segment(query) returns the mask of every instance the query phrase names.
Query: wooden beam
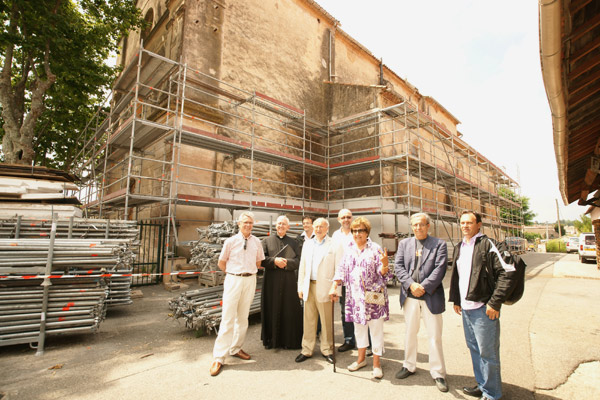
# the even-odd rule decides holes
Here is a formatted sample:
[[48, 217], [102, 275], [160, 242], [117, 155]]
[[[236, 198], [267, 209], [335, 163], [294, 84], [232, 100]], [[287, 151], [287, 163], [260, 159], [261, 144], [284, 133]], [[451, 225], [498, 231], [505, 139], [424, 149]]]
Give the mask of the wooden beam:
[[588, 62], [583, 63], [580, 65], [575, 69], [571, 71], [567, 74], [567, 79], [572, 80], [595, 67], [600, 64], [600, 57], [594, 57], [587, 61]]
[[574, 0], [570, 3], [569, 7], [571, 14], [572, 15], [573, 15], [579, 11], [587, 5], [593, 1], [591, 0]]
[[600, 47], [600, 36], [599, 36], [592, 40], [584, 46], [577, 50], [572, 53], [568, 60], [571, 65], [577, 62], [581, 58], [588, 54], [599, 47]]
[[579, 81], [578, 81], [576, 86], [569, 87], [569, 94], [570, 96], [574, 96], [576, 92], [577, 92], [586, 88], [593, 83], [599, 82], [597, 81], [600, 80], [600, 68], [598, 69], [597, 69], [595, 73], [588, 75], [584, 78]]
[[580, 195], [580, 197], [578, 201], [578, 205], [584, 206], [586, 205], [586, 201], [589, 194], [589, 190], [583, 189], [582, 188]]
[[574, 30], [571, 35], [568, 39], [572, 42], [579, 39], [589, 32], [597, 27], [600, 23], [600, 13], [589, 19], [588, 19]]
[[585, 90], [581, 91], [575, 95], [569, 95], [568, 104], [569, 109], [574, 107], [583, 101], [594, 95], [600, 91], [600, 81], [596, 81], [594, 85], [588, 85]]

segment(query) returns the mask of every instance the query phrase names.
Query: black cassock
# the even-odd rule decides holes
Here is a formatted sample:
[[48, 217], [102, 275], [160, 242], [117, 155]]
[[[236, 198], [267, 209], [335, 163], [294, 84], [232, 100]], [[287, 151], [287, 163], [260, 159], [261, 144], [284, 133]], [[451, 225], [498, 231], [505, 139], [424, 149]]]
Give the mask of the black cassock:
[[[263, 285], [261, 296], [261, 311], [262, 325], [261, 338], [266, 348], [278, 348], [297, 349], [301, 348], [303, 329], [303, 312], [297, 290], [297, 271], [299, 267], [300, 253], [298, 242], [287, 235], [281, 238], [276, 234], [263, 240], [263, 248], [266, 259], [261, 262], [264, 269]], [[287, 265], [284, 270], [274, 264], [275, 256], [287, 258]]]

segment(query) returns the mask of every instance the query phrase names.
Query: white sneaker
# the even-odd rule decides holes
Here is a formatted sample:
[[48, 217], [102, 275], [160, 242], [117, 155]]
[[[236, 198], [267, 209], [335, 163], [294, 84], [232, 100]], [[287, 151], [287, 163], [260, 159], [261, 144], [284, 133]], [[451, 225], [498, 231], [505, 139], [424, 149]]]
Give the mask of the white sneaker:
[[356, 371], [366, 366], [367, 364], [366, 359], [362, 361], [364, 362], [359, 363], [355, 361], [347, 367], [348, 370], [352, 372]]
[[378, 367], [374, 367], [373, 370], [372, 374], [373, 378], [377, 379], [381, 379], [383, 377], [383, 373], [382, 369]]

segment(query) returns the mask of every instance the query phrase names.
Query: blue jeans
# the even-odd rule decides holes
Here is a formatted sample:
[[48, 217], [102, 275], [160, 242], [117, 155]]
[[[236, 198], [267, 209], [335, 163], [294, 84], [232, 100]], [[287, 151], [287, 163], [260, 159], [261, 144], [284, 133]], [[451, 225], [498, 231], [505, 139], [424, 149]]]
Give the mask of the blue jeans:
[[494, 320], [490, 320], [486, 313], [486, 305], [474, 310], [462, 310], [463, 324], [466, 342], [471, 354], [472, 361], [475, 378], [479, 388], [487, 398], [494, 400], [500, 399], [502, 395], [501, 382], [501, 372], [499, 348], [500, 346], [500, 324], [499, 319]]

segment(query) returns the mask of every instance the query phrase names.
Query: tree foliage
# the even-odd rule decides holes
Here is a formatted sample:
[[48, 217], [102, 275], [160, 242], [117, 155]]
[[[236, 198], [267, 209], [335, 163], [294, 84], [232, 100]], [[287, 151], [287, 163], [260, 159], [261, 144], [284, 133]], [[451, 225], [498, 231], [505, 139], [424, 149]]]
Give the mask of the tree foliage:
[[524, 238], [531, 242], [533, 242], [537, 239], [541, 239], [543, 237], [538, 233], [528, 232], [524, 232]]
[[581, 215], [579, 220], [575, 220], [574, 223], [575, 228], [581, 233], [593, 232], [592, 226], [592, 222], [591, 217], [585, 215]]
[[0, 100], [1, 108], [0, 133], [3, 162], [44, 165], [59, 167], [69, 163], [74, 154], [74, 146], [76, 139], [99, 105], [118, 70], [106, 64], [109, 55], [117, 50], [119, 39], [131, 30], [141, 26], [143, 21], [132, 0], [0, 0], [0, 16], [3, 26], [0, 35]]
[[507, 188], [502, 187], [498, 189], [500, 195], [521, 205], [520, 209], [516, 207], [512, 208], [504, 207], [500, 207], [500, 217], [503, 222], [513, 223], [522, 219], [524, 225], [533, 225], [533, 219], [537, 214], [530, 210], [529, 198], [525, 196], [521, 196]]
[[559, 230], [559, 226], [557, 222], [555, 225], [554, 223], [554, 231], [560, 234], [558, 235], [560, 236], [564, 236], [566, 233], [565, 229], [565, 225], [560, 224], [560, 233]]

